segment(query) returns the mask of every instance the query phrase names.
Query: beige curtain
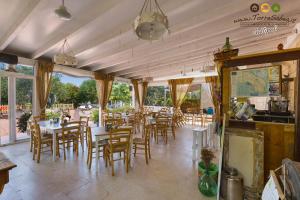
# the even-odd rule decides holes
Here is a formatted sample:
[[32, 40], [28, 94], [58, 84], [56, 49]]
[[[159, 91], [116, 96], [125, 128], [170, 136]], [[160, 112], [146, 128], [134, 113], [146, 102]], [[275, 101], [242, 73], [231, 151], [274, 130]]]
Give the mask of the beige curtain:
[[131, 81], [133, 85], [135, 95], [136, 103], [137, 101], [139, 108], [141, 105], [140, 97], [139, 90], [139, 85], [138, 80], [135, 80], [135, 79]]
[[185, 96], [193, 80], [193, 78], [186, 78], [184, 79], [173, 79], [168, 81], [168, 82], [170, 89], [170, 93], [174, 109], [180, 110], [180, 107], [183, 102]]
[[140, 107], [143, 108], [144, 107], [144, 103], [147, 95], [148, 82], [142, 82], [142, 89], [141, 100], [140, 104], [141, 103]]
[[113, 82], [114, 81], [114, 77], [109, 75], [105, 75], [97, 73], [95, 73], [96, 85], [98, 97], [99, 103], [103, 112], [104, 111], [106, 110], [107, 103], [108, 105], [109, 98], [111, 94]]
[[51, 87], [52, 74], [54, 66], [55, 65], [51, 62], [42, 60], [38, 60], [38, 64], [36, 80], [37, 96], [39, 104], [40, 110], [40, 114], [43, 115], [45, 114], [45, 110], [47, 105], [49, 94]]
[[205, 77], [205, 82], [209, 84], [210, 93], [212, 101], [214, 106], [216, 118], [218, 119], [220, 112], [219, 100], [218, 91], [218, 77], [216, 76], [212, 77]]
[[176, 127], [180, 127], [184, 125], [185, 123], [185, 119], [183, 114], [181, 111], [180, 107], [183, 102], [185, 96], [193, 80], [193, 78], [187, 78], [185, 79], [177, 79], [169, 80], [168, 82], [170, 89], [170, 93], [173, 105], [174, 110], [173, 113], [173, 119], [172, 121]]

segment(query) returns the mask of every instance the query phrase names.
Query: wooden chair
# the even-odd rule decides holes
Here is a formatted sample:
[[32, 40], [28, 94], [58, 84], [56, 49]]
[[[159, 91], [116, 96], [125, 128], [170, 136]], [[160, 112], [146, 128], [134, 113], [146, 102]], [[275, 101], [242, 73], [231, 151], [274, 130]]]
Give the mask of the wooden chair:
[[196, 124], [195, 123], [194, 119], [194, 115], [191, 113], [185, 113], [184, 115], [186, 122], [187, 122], [192, 125]]
[[195, 114], [194, 119], [195, 117], [195, 125], [200, 125], [202, 128], [204, 125], [204, 119], [203, 114], [199, 113], [200, 114]]
[[150, 137], [151, 125], [146, 125], [144, 128], [144, 137], [142, 138], [134, 138], [133, 141], [134, 155], [135, 157], [138, 149], [144, 150], [145, 157], [146, 163], [147, 165], [148, 163], [148, 158], [151, 159], [150, 146]]
[[[30, 128], [31, 128], [32, 134], [34, 135], [33, 140], [33, 160], [35, 160], [36, 153], [37, 155], [37, 163], [41, 162], [40, 161], [40, 155], [44, 148], [49, 147], [51, 152], [53, 151], [52, 146], [52, 138], [44, 137], [42, 137], [39, 124], [36, 123], [32, 124]], [[45, 145], [47, 146], [44, 146]]]
[[116, 119], [122, 119], [122, 113], [116, 112], [117, 113], [113, 113], [113, 118]]
[[87, 145], [87, 127], [89, 126], [89, 116], [80, 116], [81, 127], [83, 138], [84, 141], [85, 139]]
[[158, 143], [158, 137], [161, 136], [162, 136], [165, 142], [165, 144], [167, 144], [167, 140], [168, 124], [169, 122], [167, 118], [163, 117], [158, 117], [156, 118], [155, 133], [155, 137], [157, 145]]
[[127, 126], [131, 126], [132, 128], [133, 135], [134, 134], [136, 134], [137, 123], [136, 118], [134, 114], [130, 115], [129, 114], [127, 122]]
[[[105, 158], [104, 155], [104, 150], [108, 143], [108, 140], [106, 139], [100, 140], [98, 144], [95, 143], [97, 142], [92, 141], [91, 127], [87, 127], [87, 146], [88, 150], [87, 163], [89, 169], [91, 169], [92, 160], [93, 156], [93, 153], [96, 153], [96, 146], [97, 144], [99, 148], [99, 156], [102, 151], [102, 157]], [[95, 151], [93, 151], [94, 149]]]
[[[123, 160], [126, 166], [126, 172], [128, 173], [129, 162], [130, 158], [130, 146], [131, 132], [131, 128], [124, 128], [120, 129], [115, 129], [110, 132], [110, 135], [108, 144], [106, 148], [105, 149], [105, 155], [106, 167], [108, 161], [111, 167], [112, 165], [112, 176], [114, 176], [114, 162], [119, 160]], [[119, 156], [121, 157], [117, 159], [115, 159], [113, 155], [117, 153], [121, 155], [123, 152], [123, 157]]]
[[[37, 123], [41, 121], [43, 121], [47, 119], [46, 115], [39, 115], [37, 116], [33, 116], [31, 121], [28, 121], [28, 126], [27, 126], [29, 130], [30, 136], [30, 152], [32, 152], [34, 140], [34, 134], [31, 133], [31, 127], [35, 128], [32, 125], [35, 123]], [[42, 133], [43, 137], [47, 137], [52, 138], [52, 135], [47, 133], [46, 131]]]
[[[82, 139], [81, 128], [80, 123], [81, 125], [80, 121], [72, 121], [74, 122], [69, 122], [62, 124], [61, 123], [62, 128], [62, 132], [61, 135], [58, 135], [57, 140], [57, 149], [61, 145], [63, 149], [64, 155], [64, 160], [66, 160], [66, 148], [69, 147], [70, 147], [70, 143], [72, 143], [73, 151], [76, 151], [76, 155], [78, 156], [78, 152], [79, 140]], [[58, 152], [58, 149], [57, 150]]]

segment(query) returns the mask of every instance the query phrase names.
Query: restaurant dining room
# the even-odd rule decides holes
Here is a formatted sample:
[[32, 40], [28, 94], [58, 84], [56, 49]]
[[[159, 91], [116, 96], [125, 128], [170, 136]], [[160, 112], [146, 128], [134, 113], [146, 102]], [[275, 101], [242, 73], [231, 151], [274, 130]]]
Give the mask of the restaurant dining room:
[[299, 0], [244, 1], [240, 0], [85, 0], [0, 0], [0, 200], [154, 200], [300, 200], [300, 123], [300, 10]]

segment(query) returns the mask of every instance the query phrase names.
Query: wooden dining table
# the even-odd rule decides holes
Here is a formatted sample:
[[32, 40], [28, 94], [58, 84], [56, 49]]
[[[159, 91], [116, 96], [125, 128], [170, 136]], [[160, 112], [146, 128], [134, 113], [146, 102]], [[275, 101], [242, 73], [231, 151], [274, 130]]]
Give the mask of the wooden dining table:
[[[57, 157], [56, 152], [56, 145], [57, 145], [55, 141], [56, 141], [57, 135], [62, 132], [62, 128], [60, 120], [58, 123], [51, 122], [50, 120], [45, 120], [43, 121], [39, 121], [38, 123], [40, 126], [41, 130], [48, 132], [46, 133], [52, 135], [52, 141], [53, 139], [52, 145], [53, 151], [52, 156], [53, 154], [53, 161], [56, 161]], [[84, 145], [84, 141], [82, 139], [81, 143], [82, 147]], [[83, 130], [82, 129], [81, 134], [83, 134]], [[76, 126], [74, 125], [69, 125], [72, 126]]]
[[[50, 123], [50, 120], [47, 120], [38, 122], [39, 124], [41, 129], [47, 131], [48, 134], [52, 134], [53, 144], [53, 161], [56, 161], [57, 157], [56, 152], [56, 138], [58, 134], [62, 132], [62, 127], [60, 122], [58, 123]], [[92, 127], [91, 129], [92, 133], [92, 137], [96, 144], [98, 144], [100, 140], [107, 139], [109, 139], [109, 132], [105, 130], [105, 127]], [[98, 170], [99, 156], [99, 147], [100, 146], [96, 145], [96, 167]], [[120, 128], [133, 128], [130, 126], [120, 126]], [[84, 145], [84, 141], [81, 141], [81, 145]]]
[[[100, 158], [99, 151], [99, 145], [96, 145], [102, 140], [109, 139], [109, 135], [110, 135], [109, 131], [107, 131], [106, 132], [105, 127], [94, 127], [90, 130], [92, 131], [93, 140], [95, 140], [96, 146], [96, 168], [98, 171], [99, 161], [99, 156]], [[130, 144], [129, 153], [130, 157], [129, 162], [131, 167], [133, 167], [132, 156], [131, 157], [132, 142], [133, 138], [131, 135], [130, 140]], [[118, 128], [131, 128], [132, 130], [132, 126], [121, 126]]]

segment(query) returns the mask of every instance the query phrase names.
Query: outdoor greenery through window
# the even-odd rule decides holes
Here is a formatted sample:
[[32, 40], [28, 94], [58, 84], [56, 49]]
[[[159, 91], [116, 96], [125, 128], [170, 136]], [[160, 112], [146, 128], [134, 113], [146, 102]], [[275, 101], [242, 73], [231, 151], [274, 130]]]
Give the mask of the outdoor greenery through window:
[[132, 99], [131, 92], [130, 90], [132, 89], [129, 84], [118, 82], [114, 82], [112, 88], [111, 96], [110, 96], [108, 105], [108, 109], [113, 112], [125, 112], [130, 108], [132, 108]]
[[[50, 107], [54, 104], [73, 104], [75, 108], [82, 104], [97, 104], [98, 100], [95, 80], [92, 80], [88, 78], [80, 78], [68, 76], [60, 73], [53, 73], [51, 89], [49, 96], [48, 105], [48, 107]], [[72, 79], [75, 81], [70, 81], [68, 80]]]
[[168, 87], [160, 86], [149, 86], [147, 90], [147, 95], [144, 104], [147, 106], [172, 106], [172, 100], [171, 102], [170, 92]]
[[27, 75], [34, 75], [34, 68], [33, 66], [19, 65], [19, 64], [15, 66], [15, 68], [18, 74], [19, 73]]

